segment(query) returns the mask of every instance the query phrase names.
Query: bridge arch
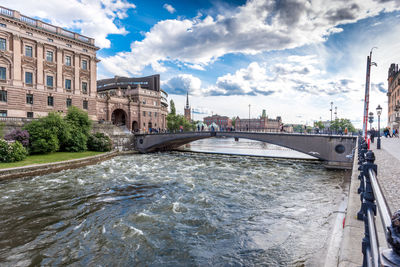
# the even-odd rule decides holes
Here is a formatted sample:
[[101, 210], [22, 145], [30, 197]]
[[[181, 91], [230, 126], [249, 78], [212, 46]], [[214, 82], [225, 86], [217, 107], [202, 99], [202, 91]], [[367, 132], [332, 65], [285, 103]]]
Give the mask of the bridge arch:
[[356, 137], [346, 136], [312, 135], [277, 133], [263, 133], [241, 132], [193, 132], [189, 133], [176, 133], [152, 135], [136, 135], [136, 149], [143, 153], [161, 150], [171, 150], [183, 145], [200, 139], [209, 138], [215, 136], [221, 136], [237, 138], [242, 138], [264, 142], [292, 149], [317, 158], [323, 161], [328, 162], [333, 165], [342, 165], [347, 167], [351, 167], [351, 161], [350, 156], [356, 143]]

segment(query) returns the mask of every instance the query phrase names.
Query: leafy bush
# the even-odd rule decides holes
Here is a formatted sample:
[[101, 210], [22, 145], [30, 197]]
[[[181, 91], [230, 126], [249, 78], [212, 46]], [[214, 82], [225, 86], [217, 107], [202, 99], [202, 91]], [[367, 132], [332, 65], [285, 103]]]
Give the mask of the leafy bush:
[[29, 132], [29, 139], [30, 143], [29, 147], [32, 154], [38, 154], [59, 151], [78, 152], [87, 150], [87, 142], [91, 127], [91, 122], [86, 112], [76, 107], [73, 106], [69, 108], [67, 115], [63, 118], [60, 113], [50, 112], [47, 116], [31, 122], [23, 128]]
[[65, 118], [66, 122], [71, 125], [76, 126], [78, 130], [82, 131], [86, 136], [89, 136], [91, 128], [91, 122], [86, 111], [84, 111], [74, 106], [71, 106], [68, 110], [68, 112]]
[[26, 148], [18, 141], [12, 142], [10, 143], [3, 139], [0, 139], [0, 161], [3, 162], [11, 162], [20, 161], [24, 159], [25, 159], [28, 154]]
[[71, 133], [67, 139], [66, 139], [62, 145], [62, 149], [63, 151], [74, 152], [81, 152], [87, 150], [87, 146], [88, 136], [86, 135], [81, 131], [76, 126], [70, 125]]
[[102, 152], [111, 151], [112, 147], [112, 142], [110, 138], [104, 134], [99, 132], [94, 134], [89, 135], [88, 142], [88, 149], [92, 151], [98, 151]]
[[52, 125], [54, 117], [47, 121], [46, 117], [40, 119], [36, 121], [33, 121], [25, 126], [25, 129], [29, 132], [30, 136], [30, 146], [29, 146], [31, 154], [40, 154], [59, 151], [60, 145], [58, 135], [64, 135], [59, 127], [55, 125]]
[[22, 130], [16, 129], [7, 134], [4, 138], [5, 140], [10, 141], [19, 141], [24, 147], [28, 147], [29, 143], [29, 132], [26, 130]]

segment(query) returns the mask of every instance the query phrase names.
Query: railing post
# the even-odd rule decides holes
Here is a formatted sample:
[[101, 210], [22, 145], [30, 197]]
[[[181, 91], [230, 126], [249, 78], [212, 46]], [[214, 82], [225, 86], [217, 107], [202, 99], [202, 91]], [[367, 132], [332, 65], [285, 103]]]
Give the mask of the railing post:
[[400, 210], [398, 210], [392, 215], [391, 222], [391, 226], [387, 227], [388, 231], [386, 235], [386, 238], [389, 244], [391, 245], [392, 249], [387, 249], [382, 252], [382, 256], [384, 266], [388, 266], [392, 267], [396, 266], [400, 266]]
[[[364, 221], [364, 225], [365, 235], [362, 241], [363, 266], [368, 266], [368, 261], [369, 261], [368, 257], [370, 253], [367, 253], [367, 249], [371, 249], [370, 233], [369, 228], [370, 226], [368, 222], [368, 218], [367, 214], [369, 209], [376, 215], [376, 209], [375, 200], [371, 183], [370, 175], [368, 170], [373, 169], [376, 173], [377, 167], [374, 163], [375, 159], [374, 153], [370, 149], [365, 155], [365, 161], [362, 166], [362, 171], [364, 178], [364, 190], [362, 193], [362, 206], [360, 211], [357, 215], [357, 219], [361, 219]], [[359, 217], [362, 216], [362, 218]]]

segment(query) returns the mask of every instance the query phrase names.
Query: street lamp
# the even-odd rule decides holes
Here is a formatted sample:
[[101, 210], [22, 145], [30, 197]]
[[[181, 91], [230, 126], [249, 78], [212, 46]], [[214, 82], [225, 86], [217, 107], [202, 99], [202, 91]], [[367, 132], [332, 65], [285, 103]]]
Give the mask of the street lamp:
[[248, 130], [250, 133], [250, 109], [251, 105], [249, 103], [248, 107], [249, 105], [249, 117]]
[[330, 109], [331, 115], [331, 117], [329, 129], [329, 130], [331, 134], [332, 120], [332, 114], [333, 106], [333, 102], [330, 103], [331, 107]]
[[379, 104], [377, 108], [376, 108], [378, 119], [378, 134], [377, 145], [377, 149], [381, 149], [381, 145], [380, 132], [380, 117], [382, 113], [382, 108]]
[[371, 132], [372, 124], [374, 122], [374, 118], [373, 114], [374, 116], [373, 112], [369, 112], [369, 116], [370, 130]]

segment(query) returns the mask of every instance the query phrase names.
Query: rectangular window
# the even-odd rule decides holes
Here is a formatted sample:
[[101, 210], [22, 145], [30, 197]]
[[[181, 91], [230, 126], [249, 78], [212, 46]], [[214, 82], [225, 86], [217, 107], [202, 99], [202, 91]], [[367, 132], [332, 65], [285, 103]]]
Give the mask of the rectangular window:
[[88, 101], [87, 100], [83, 100], [83, 109], [86, 109], [87, 111], [88, 107]]
[[71, 66], [71, 57], [70, 56], [66, 56], [65, 59], [65, 65], [67, 66]]
[[2, 27], [6, 28], [8, 26], [6, 24], [0, 23], [0, 27]]
[[67, 108], [71, 106], [72, 104], [72, 99], [68, 98], [66, 100], [66, 104]]
[[25, 56], [29, 57], [33, 57], [33, 51], [32, 46], [27, 46], [29, 45], [25, 46]]
[[7, 102], [7, 91], [3, 90], [1, 90], [0, 93], [0, 102]]
[[53, 42], [54, 40], [50, 38], [48, 38], [49, 43], [50, 42]]
[[25, 72], [25, 84], [27, 84], [32, 85], [33, 83], [33, 73], [31, 72]]
[[2, 38], [0, 38], [0, 50], [6, 50], [6, 39]]
[[27, 94], [26, 97], [26, 103], [29, 104], [33, 104], [33, 94]]
[[33, 118], [33, 112], [27, 112], [27, 118]]
[[149, 112], [149, 117], [153, 116], [152, 115], [152, 114], [149, 110], [148, 114]]
[[54, 100], [53, 96], [48, 96], [48, 100], [47, 98], [48, 102], [48, 104], [47, 102], [48, 106], [54, 106]]
[[0, 80], [6, 80], [6, 68], [4, 67], [0, 67]]
[[154, 114], [154, 117], [158, 117], [156, 116], [158, 115], [156, 111]]
[[82, 82], [82, 92], [83, 94], [87, 94], [87, 82]]
[[52, 89], [54, 80], [53, 76], [48, 75], [47, 77], [46, 75], [46, 85], [47, 87], [51, 87]]
[[67, 90], [71, 90], [71, 80], [69, 79], [65, 79], [65, 89]]
[[146, 111], [143, 111], [143, 117], [147, 116], [146, 115]]
[[51, 51], [46, 51], [46, 61], [51, 62], [53, 62], [53, 52]]
[[0, 117], [7, 117], [7, 110], [0, 110]]
[[82, 69], [87, 70], [87, 61], [86, 60], [82, 60]]

